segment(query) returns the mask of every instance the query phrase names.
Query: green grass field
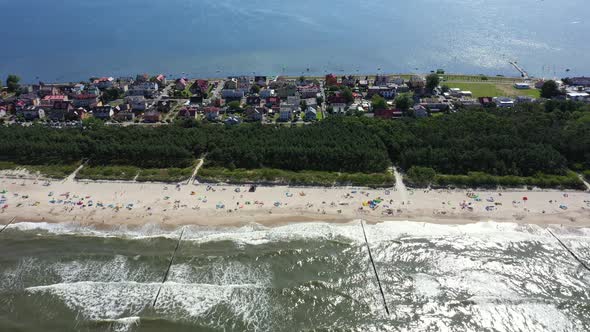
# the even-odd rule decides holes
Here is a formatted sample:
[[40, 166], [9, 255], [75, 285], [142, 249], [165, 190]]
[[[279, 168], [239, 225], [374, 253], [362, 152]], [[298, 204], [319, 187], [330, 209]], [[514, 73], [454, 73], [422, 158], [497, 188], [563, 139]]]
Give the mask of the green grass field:
[[540, 91], [536, 89], [521, 90], [514, 88], [513, 84], [500, 83], [494, 82], [474, 82], [472, 83], [447, 81], [440, 84], [445, 85], [451, 88], [458, 88], [465, 91], [471, 91], [474, 98], [483, 97], [490, 97], [505, 96], [509, 97], [524, 96], [530, 96], [536, 98], [540, 98]]

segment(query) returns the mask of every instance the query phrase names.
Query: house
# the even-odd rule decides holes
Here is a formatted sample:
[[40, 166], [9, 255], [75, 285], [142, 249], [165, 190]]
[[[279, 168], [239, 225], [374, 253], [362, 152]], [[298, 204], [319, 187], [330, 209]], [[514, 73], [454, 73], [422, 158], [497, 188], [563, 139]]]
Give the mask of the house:
[[261, 87], [263, 87], [267, 85], [267, 77], [265, 76], [255, 76], [254, 81], [255, 84]]
[[332, 74], [329, 74], [325, 76], [325, 82], [326, 86], [334, 86], [338, 85], [338, 80], [336, 76]]
[[372, 86], [368, 88], [367, 98], [371, 98], [373, 95], [377, 94], [382, 96], [383, 98], [388, 99], [394, 99], [396, 95], [396, 87], [394, 86]]
[[534, 97], [528, 96], [519, 96], [515, 98], [515, 103], [519, 104], [520, 103], [531, 103], [535, 102], [536, 99]]
[[310, 106], [309, 105], [305, 111], [304, 119], [309, 122], [310, 121], [316, 121], [317, 119], [318, 112], [314, 107]]
[[290, 105], [293, 105], [299, 107], [299, 106], [301, 102], [301, 98], [298, 96], [288, 96], [287, 99], [286, 103]]
[[100, 91], [98, 87], [94, 86], [88, 86], [86, 89], [85, 94], [95, 95], [98, 96], [100, 95]]
[[199, 92], [198, 92], [194, 94], [189, 98], [189, 103], [192, 104], [196, 104], [203, 103], [204, 97], [203, 93]]
[[224, 89], [230, 90], [234, 90], [238, 89], [238, 83], [236, 78], [230, 78], [230, 79], [224, 82], [223, 90]]
[[223, 89], [221, 92], [222, 99], [223, 98], [227, 100], [238, 100], [242, 99], [245, 95], [244, 90], [238, 89]]
[[113, 117], [114, 113], [114, 110], [112, 106], [108, 105], [106, 106], [98, 106], [91, 109], [91, 113], [93, 117], [99, 119], [103, 120], [107, 120]]
[[135, 82], [137, 83], [141, 83], [148, 82], [150, 77], [149, 76], [148, 74], [138, 74], [136, 77]]
[[129, 96], [125, 97], [125, 103], [129, 104], [132, 110], [135, 111], [145, 111], [147, 108], [147, 102], [144, 96]]
[[87, 111], [88, 110], [82, 107], [80, 107], [70, 110], [65, 116], [66, 120], [83, 120], [88, 118], [92, 116], [92, 114]]
[[275, 93], [274, 89], [264, 89], [259, 92], [259, 96], [264, 99], [267, 99], [275, 95]]
[[514, 105], [514, 100], [511, 99], [507, 97], [495, 97], [494, 99], [494, 103], [495, 101], [497, 107], [504, 108], [512, 108]]
[[404, 115], [402, 111], [403, 110], [390, 108], [391, 109], [385, 109], [375, 110], [374, 112], [374, 116], [375, 118], [388, 119], [395, 119], [400, 118]]
[[81, 107], [92, 108], [97, 106], [101, 106], [101, 104], [97, 95], [89, 94], [82, 94], [78, 95], [75, 95], [73, 101], [74, 108], [75, 107]]
[[280, 106], [281, 102], [281, 99], [278, 97], [270, 97], [266, 99], [266, 106], [270, 108], [271, 107], [276, 106]]
[[530, 84], [526, 83], [515, 83], [514, 86], [516, 89], [529, 89], [531, 88]]
[[408, 86], [412, 89], [424, 89], [426, 84], [426, 79], [422, 76], [417, 75], [413, 75], [408, 82]]
[[478, 98], [478, 100], [481, 105], [485, 107], [491, 107], [496, 106], [494, 101], [493, 98], [494, 97], [482, 97]]
[[263, 121], [266, 110], [264, 107], [251, 107], [246, 109], [244, 113], [245, 117], [245, 121], [256, 122], [258, 122]]
[[286, 83], [281, 86], [274, 89], [275, 91], [275, 95], [281, 98], [286, 98], [289, 96], [293, 96], [295, 95], [297, 91], [297, 86], [296, 88], [295, 84], [290, 83]]
[[390, 78], [386, 75], [376, 75], [374, 82], [374, 86], [388, 86], [390, 82]]
[[209, 81], [205, 80], [195, 80], [189, 89], [189, 91], [193, 94], [199, 93], [199, 92], [203, 94], [207, 93], [209, 88]]
[[427, 108], [421, 105], [416, 105], [413, 107], [414, 113], [417, 118], [428, 117], [429, 115]]
[[156, 76], [156, 82], [162, 87], [166, 85], [167, 84], [167, 80], [165, 75], [161, 74], [160, 74]]
[[346, 99], [340, 94], [333, 94], [328, 97], [328, 102], [331, 104], [346, 104]]
[[155, 107], [156, 109], [156, 111], [163, 113], [167, 113], [171, 111], [172, 109], [172, 102], [167, 100], [158, 100]]
[[203, 109], [203, 113], [206, 119], [210, 121], [216, 121], [220, 119], [220, 109], [217, 107], [206, 107], [204, 108]]
[[230, 116], [223, 122], [227, 125], [238, 125], [242, 122], [241, 118], [233, 115], [231, 116]]
[[245, 91], [250, 91], [252, 86], [252, 82], [250, 78], [246, 76], [238, 76], [240, 77], [236, 77], [237, 83], [238, 84], [237, 89], [241, 89]]
[[54, 86], [50, 86], [40, 85], [38, 91], [38, 95], [42, 98], [49, 95], [59, 95], [60, 93], [59, 89], [58, 88]]
[[130, 96], [143, 96], [147, 98], [153, 98], [156, 94], [158, 90], [159, 87], [157, 83], [153, 82], [139, 82], [141, 83], [136, 83], [132, 86], [130, 88], [128, 92], [126, 93]]
[[181, 109], [178, 114], [178, 117], [183, 118], [192, 118], [192, 119], [196, 118], [197, 112], [198, 109], [195, 107], [185, 107]]
[[16, 111], [16, 116], [24, 118], [27, 121], [32, 121], [36, 119], [44, 119], [46, 116], [46, 112], [43, 107], [35, 106], [27, 106], [29, 107], [22, 108]]
[[356, 86], [357, 81], [355, 77], [350, 75], [351, 76], [343, 76], [341, 80], [341, 84], [349, 87], [352, 88]]
[[537, 89], [541, 89], [546, 81], [544, 80], [538, 80], [540, 81], [535, 82], [534, 87]]
[[293, 110], [291, 107], [285, 106], [287, 107], [281, 106], [279, 113], [279, 117], [278, 121], [285, 122], [291, 121], [293, 117]]
[[345, 103], [334, 103], [329, 106], [332, 108], [334, 114], [345, 114], [347, 110], [347, 104]]
[[135, 118], [135, 114], [129, 104], [121, 104], [115, 108], [116, 114], [115, 112], [114, 118], [119, 121], [133, 121]]
[[[479, 107], [480, 105], [479, 101], [477, 99], [473, 98], [465, 97], [461, 97], [463, 98], [458, 99], [458, 102], [465, 107]], [[434, 111], [434, 109], [430, 109], [431, 113], [435, 112]]]
[[23, 101], [25, 105], [29, 105], [36, 106], [40, 105], [40, 101], [41, 101], [36, 93], [29, 93], [25, 94], [21, 94], [18, 98], [19, 101]]
[[68, 99], [68, 97], [64, 95], [47, 95], [41, 99], [40, 104], [41, 106], [48, 107], [52, 107], [55, 102], [58, 101], [67, 101]]
[[95, 84], [97, 88], [101, 89], [105, 89], [112, 88], [114, 85], [114, 78], [110, 77], [103, 77], [102, 78], [98, 78], [98, 79], [93, 81], [93, 84]]
[[574, 77], [570, 79], [571, 83], [571, 85], [578, 86], [590, 87], [590, 77]]
[[397, 76], [399, 77], [394, 77], [389, 81], [392, 83], [396, 85], [400, 86], [405, 84], [405, 80], [401, 77]]
[[461, 95], [461, 89], [457, 88], [450, 88], [449, 91], [450, 95], [456, 97], [462, 96]]
[[160, 122], [161, 120], [161, 113], [155, 110], [151, 110], [144, 113], [143, 118], [143, 122], [148, 123], [153, 123]]
[[304, 105], [308, 106], [317, 107], [317, 99], [315, 98], [308, 98], [302, 101], [306, 104]]
[[586, 93], [588, 92], [569, 91], [566, 94], [566, 95], [569, 100], [578, 101], [585, 101], [590, 100], [590, 94]]
[[246, 104], [248, 105], [259, 106], [261, 102], [261, 98], [257, 95], [251, 95], [246, 98]]
[[46, 113], [47, 116], [50, 121], [64, 121], [66, 116], [66, 115], [70, 114], [73, 110], [73, 106], [71, 102], [67, 101], [55, 101], [54, 104], [51, 109], [49, 109]]
[[181, 91], [186, 89], [188, 83], [186, 79], [184, 78], [180, 78], [175, 81], [175, 87], [177, 90], [181, 90]]
[[314, 85], [309, 85], [305, 86], [302, 86], [297, 88], [298, 93], [301, 98], [317, 98], [320, 94], [321, 91], [319, 87]]

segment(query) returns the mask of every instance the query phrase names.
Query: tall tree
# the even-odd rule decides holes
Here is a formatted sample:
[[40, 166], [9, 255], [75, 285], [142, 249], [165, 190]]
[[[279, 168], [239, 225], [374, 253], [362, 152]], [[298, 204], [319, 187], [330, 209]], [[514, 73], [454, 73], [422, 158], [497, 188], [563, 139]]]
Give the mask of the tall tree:
[[429, 75], [426, 78], [426, 88], [431, 91], [432, 91], [438, 86], [440, 82], [439, 75], [438, 75], [434, 73]]
[[381, 95], [377, 94], [373, 95], [371, 102], [373, 111], [374, 110], [382, 110], [387, 108], [387, 105], [385, 100]]
[[11, 74], [10, 76], [9, 74], [6, 80], [6, 84], [9, 92], [15, 92], [19, 89], [20, 85], [19, 83], [20, 81], [20, 77]]
[[350, 104], [351, 103], [355, 100], [354, 99], [351, 89], [347, 87], [344, 87], [342, 91], [342, 95], [346, 101], [346, 102]]
[[555, 81], [551, 80], [549, 80], [543, 83], [541, 90], [541, 97], [550, 99], [556, 96], [560, 95], [560, 93], [558, 85]]
[[407, 94], [401, 94], [395, 99], [396, 107], [398, 108], [405, 112], [406, 112], [413, 106], [414, 102], [412, 98]]

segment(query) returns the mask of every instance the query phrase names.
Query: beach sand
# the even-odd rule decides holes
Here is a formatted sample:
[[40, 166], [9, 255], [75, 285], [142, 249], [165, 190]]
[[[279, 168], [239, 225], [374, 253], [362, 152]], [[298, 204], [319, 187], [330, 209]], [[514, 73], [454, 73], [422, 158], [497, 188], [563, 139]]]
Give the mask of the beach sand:
[[[94, 227], [120, 225], [138, 226], [146, 224], [157, 224], [163, 227], [176, 227], [181, 225], [236, 226], [253, 223], [276, 225], [298, 222], [320, 221], [327, 222], [348, 222], [355, 219], [363, 219], [369, 222], [400, 220], [420, 221], [434, 223], [458, 224], [485, 221], [510, 222], [544, 225], [552, 224], [574, 226], [590, 226], [590, 193], [579, 191], [534, 190], [530, 191], [413, 190], [404, 188], [376, 189], [349, 187], [322, 188], [277, 186], [258, 186], [255, 192], [249, 192], [250, 186], [193, 184], [171, 184], [153, 183], [76, 181], [70, 178], [63, 181], [51, 181], [49, 185], [45, 180], [0, 178], [0, 224], [7, 224], [13, 217], [18, 222], [73, 222]], [[368, 206], [367, 201], [380, 200], [375, 206]]]

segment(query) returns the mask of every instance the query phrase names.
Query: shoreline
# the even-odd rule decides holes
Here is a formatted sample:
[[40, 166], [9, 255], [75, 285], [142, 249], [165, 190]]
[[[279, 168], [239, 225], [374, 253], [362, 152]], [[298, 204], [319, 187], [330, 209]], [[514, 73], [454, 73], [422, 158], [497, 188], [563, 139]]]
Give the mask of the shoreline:
[[249, 185], [222, 185], [194, 184], [173, 185], [161, 183], [127, 182], [94, 182], [69, 180], [52, 182], [48, 187], [41, 180], [0, 178], [0, 189], [3, 202], [0, 206], [0, 224], [6, 224], [15, 216], [16, 222], [75, 223], [94, 227], [158, 225], [163, 228], [175, 228], [186, 225], [237, 227], [254, 223], [266, 226], [278, 226], [295, 223], [315, 222], [346, 223], [361, 219], [372, 224], [388, 221], [408, 221], [438, 224], [467, 224], [488, 221], [543, 225], [566, 225], [570, 227], [590, 227], [590, 192], [563, 190], [538, 190], [528, 191], [515, 189], [497, 190], [436, 190], [395, 188], [319, 187], [259, 186], [255, 192], [249, 192]]

